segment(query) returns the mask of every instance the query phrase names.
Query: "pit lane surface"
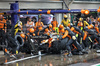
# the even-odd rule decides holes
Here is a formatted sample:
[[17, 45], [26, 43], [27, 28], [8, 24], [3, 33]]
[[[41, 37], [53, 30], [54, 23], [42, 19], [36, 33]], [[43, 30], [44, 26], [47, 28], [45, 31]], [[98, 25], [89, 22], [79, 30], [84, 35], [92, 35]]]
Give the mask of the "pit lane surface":
[[6, 57], [2, 56], [4, 55], [0, 56], [0, 66], [90, 66], [94, 64], [100, 63], [99, 59], [100, 61], [100, 54], [98, 53], [97, 53], [90, 51], [89, 54], [81, 55], [76, 55], [72, 57], [68, 57], [64, 55], [50, 55], [40, 56], [32, 58], [25, 60], [24, 60], [17, 62], [6, 64], [4, 63], [6, 63], [17, 60], [27, 58], [25, 57], [30, 57], [31, 55], [22, 54], [17, 56], [17, 59], [13, 58]]

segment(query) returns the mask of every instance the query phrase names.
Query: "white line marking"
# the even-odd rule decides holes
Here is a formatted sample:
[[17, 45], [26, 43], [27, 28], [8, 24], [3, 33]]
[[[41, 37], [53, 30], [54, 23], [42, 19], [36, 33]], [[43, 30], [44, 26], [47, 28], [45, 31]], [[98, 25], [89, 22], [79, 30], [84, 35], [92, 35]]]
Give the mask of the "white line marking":
[[96, 66], [100, 65], [100, 63], [96, 64], [90, 66]]
[[38, 55], [27, 57], [22, 59], [14, 60], [3, 64], [7, 64], [14, 63], [20, 61], [26, 60], [32, 58], [34, 58], [40, 56], [47, 55], [45, 54], [40, 54], [42, 55]]

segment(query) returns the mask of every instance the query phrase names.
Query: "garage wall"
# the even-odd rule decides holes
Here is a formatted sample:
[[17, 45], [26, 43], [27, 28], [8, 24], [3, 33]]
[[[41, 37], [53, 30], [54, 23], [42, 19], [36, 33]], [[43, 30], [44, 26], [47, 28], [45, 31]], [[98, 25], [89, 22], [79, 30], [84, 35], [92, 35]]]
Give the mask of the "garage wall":
[[[55, 1], [49, 0], [51, 1], [47, 0], [36, 0], [38, 1], [32, 0], [27, 1], [29, 0], [20, 0], [19, 3], [19, 8], [22, 9], [62, 9], [62, 1]], [[0, 0], [0, 9], [10, 9], [10, 4], [8, 3], [13, 3], [15, 1], [13, 0]]]
[[73, 4], [72, 4], [68, 7], [71, 9], [98, 9], [100, 5], [100, 2], [90, 1], [83, 1], [85, 2], [81, 1], [74, 1]]
[[10, 9], [10, 4], [9, 3], [11, 2], [0, 2], [0, 9]]
[[100, 5], [100, 4], [72, 4], [72, 5], [68, 7], [71, 9], [98, 9]]
[[61, 1], [59, 0], [0, 0], [1, 1], [29, 1], [27, 2], [32, 1]]
[[29, 3], [19, 2], [19, 8], [22, 9], [62, 9], [62, 3], [60, 2], [61, 3], [54, 2], [52, 2], [48, 3], [50, 2], [44, 3], [39, 3], [41, 2], [37, 3]]

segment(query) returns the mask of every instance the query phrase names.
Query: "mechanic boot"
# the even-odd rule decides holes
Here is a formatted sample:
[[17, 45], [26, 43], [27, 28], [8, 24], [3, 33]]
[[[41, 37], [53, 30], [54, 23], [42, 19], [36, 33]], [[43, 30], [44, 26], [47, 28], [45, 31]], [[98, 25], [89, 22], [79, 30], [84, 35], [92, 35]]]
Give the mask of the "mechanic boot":
[[68, 57], [72, 57], [72, 53], [68, 53], [67, 57], [68, 55]]
[[79, 50], [79, 55], [83, 55], [84, 54], [80, 51]]
[[87, 47], [84, 49], [87, 51], [90, 49]]
[[89, 53], [84, 49], [83, 48], [82, 53], [87, 54]]

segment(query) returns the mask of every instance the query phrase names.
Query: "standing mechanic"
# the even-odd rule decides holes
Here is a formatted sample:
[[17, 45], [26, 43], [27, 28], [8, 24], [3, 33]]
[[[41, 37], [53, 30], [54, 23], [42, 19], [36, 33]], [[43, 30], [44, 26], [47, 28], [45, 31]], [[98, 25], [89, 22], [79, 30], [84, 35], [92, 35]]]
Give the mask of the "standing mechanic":
[[36, 27], [37, 28], [40, 30], [42, 30], [44, 25], [42, 21], [41, 23], [41, 17], [40, 19], [39, 17], [38, 22], [37, 21], [35, 25]]
[[42, 31], [44, 26], [43, 22], [41, 22], [41, 17], [40, 19], [39, 17], [38, 22], [37, 21], [35, 25], [37, 34], [39, 37], [40, 31]]
[[51, 23], [53, 27], [58, 27], [58, 22], [57, 22], [55, 17], [53, 17], [53, 21]]
[[64, 27], [67, 27], [70, 22], [70, 20], [69, 20], [67, 15], [64, 15], [64, 19], [61, 21], [61, 25], [62, 23]]
[[34, 21], [33, 23], [30, 17], [29, 20], [27, 22], [26, 26], [28, 29], [26, 30], [28, 30], [33, 27], [35, 26]]
[[85, 26], [89, 26], [89, 25], [85, 20], [84, 22], [83, 18], [79, 18], [78, 25], [79, 28], [83, 31], [83, 30]]

